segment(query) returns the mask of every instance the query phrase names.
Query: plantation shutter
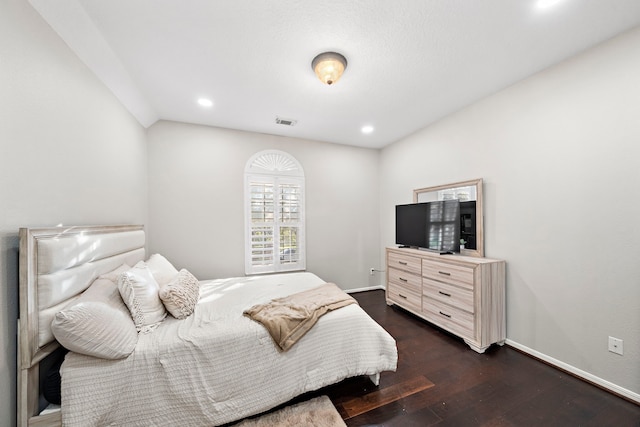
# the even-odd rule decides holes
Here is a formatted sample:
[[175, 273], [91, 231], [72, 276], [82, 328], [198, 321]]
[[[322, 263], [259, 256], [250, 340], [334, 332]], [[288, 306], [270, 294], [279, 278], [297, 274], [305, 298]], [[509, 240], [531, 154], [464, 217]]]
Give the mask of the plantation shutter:
[[304, 176], [301, 168], [295, 159], [285, 153], [273, 150], [256, 154], [248, 163], [245, 171], [246, 195], [245, 222], [246, 226], [245, 263], [245, 273], [250, 274], [300, 270], [305, 270], [304, 221]]
[[263, 266], [269, 266], [273, 264], [274, 254], [274, 226], [273, 222], [275, 208], [274, 203], [273, 183], [254, 182], [250, 182], [251, 220], [250, 228], [251, 240], [251, 264], [256, 267]]

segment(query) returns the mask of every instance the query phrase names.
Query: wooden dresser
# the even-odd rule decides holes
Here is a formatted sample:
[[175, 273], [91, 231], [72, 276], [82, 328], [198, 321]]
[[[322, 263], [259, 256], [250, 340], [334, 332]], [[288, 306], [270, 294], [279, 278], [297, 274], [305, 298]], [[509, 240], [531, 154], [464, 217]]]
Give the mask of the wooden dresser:
[[428, 321], [460, 337], [475, 351], [482, 353], [493, 343], [503, 344], [506, 337], [505, 316], [505, 261], [457, 255], [440, 255], [436, 253], [414, 249], [396, 248], [387, 248], [386, 253], [387, 272], [386, 297], [388, 305], [395, 304]]

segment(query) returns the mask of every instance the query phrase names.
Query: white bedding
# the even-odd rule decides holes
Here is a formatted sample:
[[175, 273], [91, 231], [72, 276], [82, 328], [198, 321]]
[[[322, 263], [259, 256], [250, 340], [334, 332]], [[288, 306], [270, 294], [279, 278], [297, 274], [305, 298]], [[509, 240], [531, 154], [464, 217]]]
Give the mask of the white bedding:
[[265, 411], [298, 395], [339, 381], [348, 377], [374, 374], [384, 371], [396, 371], [397, 357], [395, 340], [357, 305], [350, 305], [324, 315], [312, 329], [286, 353], [279, 352], [264, 327], [241, 314], [244, 310], [256, 304], [311, 288], [325, 282], [311, 273], [291, 273], [286, 274], [205, 281], [201, 283], [200, 300], [193, 315], [182, 321], [169, 317], [153, 332], [140, 335], [136, 349], [128, 358], [120, 360], [105, 360], [72, 353], [68, 354], [62, 367], [62, 417], [64, 426], [133, 426], [172, 425], [209, 426], [223, 424]]

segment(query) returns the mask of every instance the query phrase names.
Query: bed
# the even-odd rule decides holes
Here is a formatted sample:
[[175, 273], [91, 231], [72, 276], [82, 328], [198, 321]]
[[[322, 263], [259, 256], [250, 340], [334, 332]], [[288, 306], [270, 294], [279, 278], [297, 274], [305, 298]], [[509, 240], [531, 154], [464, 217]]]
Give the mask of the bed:
[[62, 363], [62, 406], [43, 409], [41, 388], [43, 366], [59, 346], [50, 327], [54, 317], [84, 293], [94, 280], [124, 264], [131, 266], [147, 258], [143, 226], [129, 225], [34, 229], [20, 229], [20, 305], [18, 363], [18, 425], [27, 426], [82, 425], [221, 425], [263, 412], [308, 391], [315, 390], [353, 376], [369, 375], [376, 384], [382, 371], [396, 371], [397, 353], [394, 339], [355, 303], [326, 314], [288, 351], [280, 351], [264, 327], [242, 314], [250, 307], [323, 285], [324, 281], [313, 273], [305, 272], [231, 278], [199, 281], [199, 297], [194, 312], [182, 320], [169, 315], [153, 329], [139, 333], [133, 350], [126, 358], [106, 359], [70, 351]]

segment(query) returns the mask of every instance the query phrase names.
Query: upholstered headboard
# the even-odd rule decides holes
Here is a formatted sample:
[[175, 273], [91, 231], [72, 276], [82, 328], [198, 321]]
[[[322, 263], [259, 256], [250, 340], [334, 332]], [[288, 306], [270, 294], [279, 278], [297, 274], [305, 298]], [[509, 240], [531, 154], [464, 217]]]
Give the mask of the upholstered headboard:
[[114, 226], [60, 227], [54, 228], [20, 229], [20, 277], [19, 292], [20, 314], [18, 332], [18, 425], [23, 426], [36, 421], [33, 417], [37, 415], [38, 405], [39, 362], [54, 351], [59, 346], [52, 334], [50, 325], [55, 314], [86, 289], [95, 278], [116, 268], [125, 263], [132, 266], [145, 256], [145, 237], [143, 226], [137, 225]]

